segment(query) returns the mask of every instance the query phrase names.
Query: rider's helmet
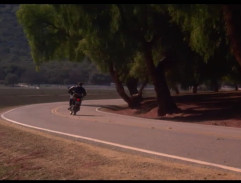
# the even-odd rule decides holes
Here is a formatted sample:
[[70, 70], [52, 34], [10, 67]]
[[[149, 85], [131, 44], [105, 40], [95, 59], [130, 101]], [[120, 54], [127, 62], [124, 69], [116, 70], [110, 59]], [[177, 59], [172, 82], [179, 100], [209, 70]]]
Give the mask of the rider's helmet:
[[82, 86], [84, 84], [82, 82], [78, 82], [77, 84], [78, 86]]

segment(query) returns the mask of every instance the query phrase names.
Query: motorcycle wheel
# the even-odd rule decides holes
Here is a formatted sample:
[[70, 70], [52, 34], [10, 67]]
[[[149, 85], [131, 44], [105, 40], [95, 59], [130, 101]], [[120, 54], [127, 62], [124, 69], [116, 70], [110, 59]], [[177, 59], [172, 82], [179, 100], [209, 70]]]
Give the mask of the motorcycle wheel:
[[74, 107], [73, 104], [70, 108], [70, 115], [74, 114]]
[[75, 105], [73, 108], [73, 115], [77, 115], [75, 114], [79, 111], [80, 107], [79, 105]]

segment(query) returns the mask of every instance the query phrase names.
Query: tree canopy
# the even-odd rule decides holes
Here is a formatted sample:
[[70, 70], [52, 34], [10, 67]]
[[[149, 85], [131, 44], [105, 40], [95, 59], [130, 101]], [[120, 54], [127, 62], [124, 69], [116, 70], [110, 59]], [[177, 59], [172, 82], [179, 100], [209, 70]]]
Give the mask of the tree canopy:
[[[224, 12], [223, 6], [219, 5], [195, 4], [182, 5], [174, 4], [153, 4], [90, 4], [63, 4], [53, 5], [45, 4], [41, 5], [21, 5], [17, 15], [19, 20], [28, 39], [34, 61], [38, 64], [48, 61], [62, 59], [81, 61], [86, 56], [101, 69], [102, 72], [109, 73], [116, 85], [117, 93], [128, 103], [129, 107], [138, 107], [141, 101], [136, 99], [133, 94], [138, 93], [137, 86], [138, 81], [151, 82], [154, 86], [157, 98], [158, 108], [158, 115], [162, 116], [168, 113], [178, 112], [178, 109], [170, 94], [169, 88], [179, 83], [183, 85], [192, 85], [196, 87], [202, 83], [212, 82], [214, 86], [233, 69], [237, 67], [234, 63], [235, 59], [232, 56], [232, 52], [237, 60], [237, 54], [229, 50], [235, 45], [230, 38], [231, 33], [227, 33], [227, 19]], [[128, 96], [122, 83], [126, 83], [131, 95]]]

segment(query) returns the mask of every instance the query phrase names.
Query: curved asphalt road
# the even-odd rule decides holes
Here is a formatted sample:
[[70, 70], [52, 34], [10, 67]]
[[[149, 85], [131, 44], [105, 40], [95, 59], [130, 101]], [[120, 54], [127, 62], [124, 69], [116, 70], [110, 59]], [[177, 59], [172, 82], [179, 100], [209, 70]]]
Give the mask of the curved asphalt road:
[[1, 117], [6, 120], [15, 123], [37, 129], [77, 138], [127, 149], [133, 150], [150, 154], [160, 156], [182, 160], [225, 169], [241, 173], [241, 129], [237, 128], [217, 126], [193, 124], [188, 123], [174, 122], [159, 120], [146, 119], [109, 113], [100, 111], [98, 107], [126, 104], [120, 99], [110, 99], [108, 100], [87, 100], [83, 101], [81, 109], [76, 116], [70, 115], [67, 109], [68, 102], [49, 103], [29, 105], [13, 109], [2, 114]]

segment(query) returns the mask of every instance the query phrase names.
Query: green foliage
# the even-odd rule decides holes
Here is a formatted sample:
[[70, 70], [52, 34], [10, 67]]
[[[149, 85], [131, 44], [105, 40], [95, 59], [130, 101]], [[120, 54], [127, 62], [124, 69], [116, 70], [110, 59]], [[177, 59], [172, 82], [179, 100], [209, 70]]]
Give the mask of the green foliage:
[[[81, 38], [81, 36], [77, 35], [70, 31], [66, 30], [64, 26], [66, 26], [62, 20], [62, 18], [55, 9], [52, 5], [44, 4], [40, 5], [29, 4], [25, 5], [21, 5], [17, 13], [17, 16], [19, 20], [20, 24], [22, 24], [25, 33], [29, 42], [31, 49], [33, 59], [37, 65], [46, 61], [49, 61], [57, 59], [63, 59], [67, 57], [70, 61], [76, 59], [75, 48], [78, 42]], [[78, 58], [80, 57], [78, 52]]]
[[[155, 66], [159, 63], [166, 51], [172, 51], [172, 56], [174, 61], [170, 64], [167, 72], [169, 83], [183, 83], [187, 85], [194, 83], [200, 83], [211, 78], [218, 80], [230, 71], [226, 57], [229, 52], [222, 17], [220, 5], [194, 4], [187, 4], [183, 5], [173, 4], [162, 5], [154, 4], [93, 4], [53, 4], [29, 5], [21, 5], [17, 15], [27, 37], [31, 48], [33, 58], [36, 63], [40, 64], [47, 61], [60, 60], [82, 61], [85, 56], [93, 62], [101, 72], [105, 73], [109, 72], [109, 67], [113, 65], [114, 69], [118, 74], [123, 83], [129, 76], [144, 80], [149, 77], [143, 54], [146, 48], [146, 45], [150, 46], [153, 61]], [[57, 81], [59, 77], [68, 77], [65, 71], [65, 74], [60, 74], [50, 75], [52, 82]], [[78, 76], [87, 78], [95, 75], [96, 78], [102, 78], [95, 74], [97, 73], [85, 74], [85, 70], [80, 70], [84, 75]], [[208, 69], [205, 75], [202, 69]], [[65, 79], [65, 83], [70, 82]], [[202, 58], [195, 54], [198, 53]], [[221, 67], [216, 68], [217, 64]], [[64, 72], [60, 70], [57, 72]]]
[[223, 26], [221, 10], [220, 5], [193, 4], [183, 5], [175, 5], [173, 4], [168, 6], [168, 10], [171, 16], [173, 21], [180, 25], [183, 31], [186, 35], [187, 40], [192, 49], [204, 57], [205, 62], [212, 56], [219, 45], [220, 39], [220, 32], [222, 32]]
[[142, 81], [146, 81], [144, 80], [149, 79], [149, 76], [145, 61], [144, 60], [144, 56], [141, 54], [143, 53], [137, 52], [136, 56], [134, 57], [134, 61], [130, 63], [131, 67], [130, 65], [130, 70], [129, 72], [130, 76], [137, 78], [141, 79], [139, 80]]

